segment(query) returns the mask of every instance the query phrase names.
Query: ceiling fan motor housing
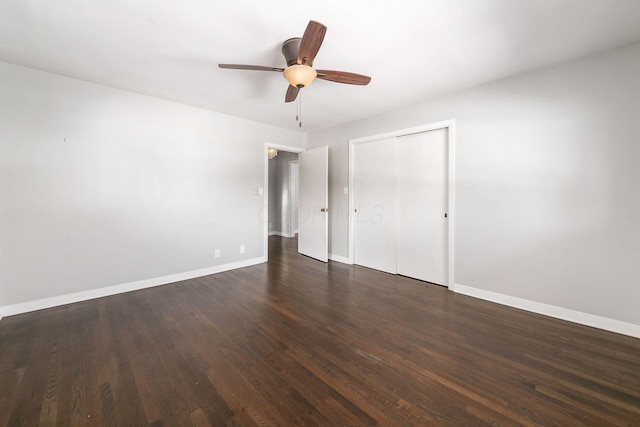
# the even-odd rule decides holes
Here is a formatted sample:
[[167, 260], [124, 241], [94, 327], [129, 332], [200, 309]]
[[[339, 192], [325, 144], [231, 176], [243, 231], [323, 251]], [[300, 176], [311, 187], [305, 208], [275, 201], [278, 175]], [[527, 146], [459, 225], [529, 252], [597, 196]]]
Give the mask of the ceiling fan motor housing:
[[[282, 52], [286, 60], [287, 66], [296, 65], [299, 51], [300, 43], [302, 39], [301, 37], [294, 37], [286, 40], [282, 45]], [[312, 63], [307, 63], [304, 65], [312, 66]]]

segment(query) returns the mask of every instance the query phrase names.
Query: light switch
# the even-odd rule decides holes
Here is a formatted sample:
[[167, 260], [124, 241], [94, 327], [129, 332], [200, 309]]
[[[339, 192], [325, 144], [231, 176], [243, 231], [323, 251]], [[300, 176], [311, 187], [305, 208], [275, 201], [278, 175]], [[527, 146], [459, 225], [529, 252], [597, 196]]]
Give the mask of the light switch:
[[264, 194], [264, 190], [263, 187], [258, 187], [258, 195], [262, 195]]
[[349, 193], [349, 189], [348, 187], [344, 187], [344, 191], [343, 189], [344, 195], [348, 195]]

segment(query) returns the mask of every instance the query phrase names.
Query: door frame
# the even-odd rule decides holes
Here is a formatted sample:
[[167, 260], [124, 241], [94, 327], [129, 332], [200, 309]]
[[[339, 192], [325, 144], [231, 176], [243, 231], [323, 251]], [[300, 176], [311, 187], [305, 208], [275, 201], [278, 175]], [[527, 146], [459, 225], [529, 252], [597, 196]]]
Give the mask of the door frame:
[[277, 144], [266, 142], [264, 145], [263, 155], [264, 163], [264, 181], [263, 185], [264, 187], [262, 220], [264, 225], [263, 240], [264, 261], [268, 262], [268, 237], [269, 231], [268, 227], [269, 217], [269, 166], [268, 150], [271, 148], [278, 150], [296, 153], [298, 154], [307, 150], [304, 148]]
[[453, 291], [455, 287], [454, 272], [454, 258], [455, 250], [454, 246], [455, 242], [454, 238], [455, 228], [455, 120], [453, 119], [398, 130], [349, 140], [349, 259], [349, 264], [355, 264], [355, 228], [354, 183], [355, 145], [382, 139], [399, 137], [417, 133], [421, 133], [441, 129], [447, 129], [448, 133], [447, 144], [448, 169], [447, 194], [447, 207], [448, 221], [447, 226], [448, 264], [447, 285], [448, 289]]

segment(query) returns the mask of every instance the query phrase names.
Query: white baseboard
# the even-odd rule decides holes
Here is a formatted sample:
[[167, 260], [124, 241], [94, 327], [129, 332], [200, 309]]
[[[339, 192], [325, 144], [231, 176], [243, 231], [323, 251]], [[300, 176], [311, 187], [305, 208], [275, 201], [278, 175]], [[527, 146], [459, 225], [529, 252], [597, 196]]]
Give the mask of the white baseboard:
[[291, 238], [296, 236], [294, 235], [290, 235], [286, 233], [278, 231], [272, 231], [268, 233], [268, 236], [278, 236], [286, 238]]
[[204, 276], [240, 268], [258, 264], [265, 262], [265, 258], [261, 257], [247, 260], [175, 274], [132, 282], [85, 291], [52, 297], [11, 305], [0, 307], [0, 319], [4, 316], [9, 316], [43, 309], [88, 300], [117, 294], [132, 291], [163, 285]]
[[329, 254], [328, 257], [330, 260], [346, 264], [352, 264], [349, 259], [348, 257], [344, 257], [339, 255], [331, 254]]
[[459, 284], [455, 284], [454, 291], [466, 295], [512, 307], [560, 319], [617, 333], [638, 338], [640, 338], [640, 325], [625, 322], [578, 311], [520, 298], [476, 288]]

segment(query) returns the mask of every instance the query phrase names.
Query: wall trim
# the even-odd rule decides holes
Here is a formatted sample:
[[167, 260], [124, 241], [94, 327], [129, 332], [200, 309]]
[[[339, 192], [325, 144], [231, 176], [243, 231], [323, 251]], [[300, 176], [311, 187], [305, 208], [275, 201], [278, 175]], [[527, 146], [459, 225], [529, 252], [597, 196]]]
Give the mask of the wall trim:
[[330, 259], [329, 260], [346, 264], [350, 264], [351, 265], [353, 264], [348, 257], [346, 257], [330, 253], [328, 257]]
[[498, 293], [468, 286], [456, 284], [454, 288], [454, 292], [493, 302], [527, 311], [552, 317], [563, 320], [621, 334], [637, 338], [640, 338], [640, 325], [625, 322], [574, 310], [538, 302]]
[[0, 307], [0, 318], [13, 315], [84, 301], [109, 296], [132, 291], [169, 284], [181, 281], [209, 275], [231, 270], [250, 266], [266, 262], [265, 258], [259, 257], [251, 259], [185, 272], [111, 286], [36, 300]]

